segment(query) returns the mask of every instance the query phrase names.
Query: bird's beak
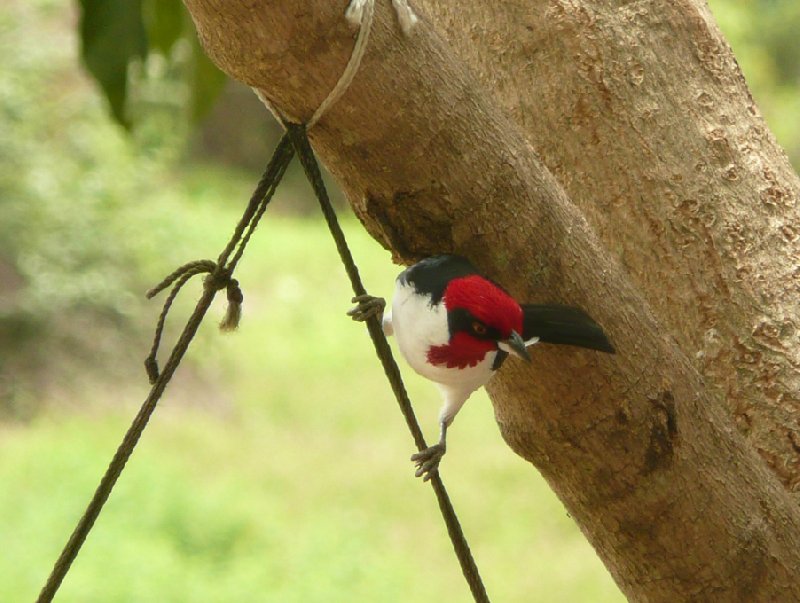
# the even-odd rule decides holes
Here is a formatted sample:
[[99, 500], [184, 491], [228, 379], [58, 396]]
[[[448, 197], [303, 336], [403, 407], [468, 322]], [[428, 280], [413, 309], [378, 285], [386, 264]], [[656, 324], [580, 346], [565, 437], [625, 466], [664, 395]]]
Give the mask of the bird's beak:
[[517, 332], [512, 330], [511, 335], [508, 340], [502, 341], [499, 342], [499, 347], [504, 351], [514, 354], [527, 362], [531, 362], [531, 358], [526, 346], [526, 342]]

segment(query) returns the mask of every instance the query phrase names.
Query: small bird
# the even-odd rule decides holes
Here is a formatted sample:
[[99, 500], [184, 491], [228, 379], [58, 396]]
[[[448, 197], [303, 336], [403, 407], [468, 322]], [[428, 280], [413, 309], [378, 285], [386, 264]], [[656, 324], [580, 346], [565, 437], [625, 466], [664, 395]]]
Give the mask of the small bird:
[[416, 463], [416, 476], [428, 480], [438, 472], [438, 466], [446, 450], [446, 434], [456, 415], [472, 393], [489, 381], [510, 353], [530, 363], [531, 359], [527, 347], [538, 342], [571, 345], [611, 353], [615, 351], [600, 326], [584, 312], [576, 308], [560, 305], [540, 305], [520, 304], [501, 286], [484, 276], [465, 258], [457, 255], [441, 255], [425, 259], [405, 269], [397, 278], [391, 311], [384, 314], [385, 300], [368, 295], [352, 298], [358, 305], [347, 313], [355, 320], [363, 321], [372, 316], [381, 316], [384, 334], [395, 336], [401, 353], [409, 365], [419, 374], [437, 384], [444, 402], [439, 415], [440, 433], [439, 442], [412, 456], [411, 460]]

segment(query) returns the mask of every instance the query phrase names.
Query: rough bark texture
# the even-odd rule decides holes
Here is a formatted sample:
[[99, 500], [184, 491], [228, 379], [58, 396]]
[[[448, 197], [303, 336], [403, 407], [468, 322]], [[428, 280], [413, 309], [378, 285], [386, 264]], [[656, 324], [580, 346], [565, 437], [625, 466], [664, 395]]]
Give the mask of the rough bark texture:
[[[378, 2], [370, 45], [359, 74], [347, 94], [310, 133], [318, 153], [346, 189], [367, 229], [406, 262], [444, 250], [463, 253], [525, 301], [564, 301], [584, 307], [606, 328], [619, 351], [615, 357], [568, 349], [537, 349], [533, 367], [508, 362], [491, 391], [499, 426], [510, 447], [541, 469], [605, 562], [624, 592], [634, 601], [800, 601], [800, 513], [789, 494], [740, 435], [668, 331], [661, 326], [614, 256], [603, 248], [592, 229], [511, 121], [424, 18], [409, 38], [402, 37], [388, 2]], [[186, 0], [209, 55], [228, 73], [261, 91], [287, 115], [306, 119], [334, 85], [347, 60], [355, 33], [342, 17], [346, 1]], [[673, 280], [661, 277], [663, 295], [683, 295]], [[700, 209], [686, 218], [692, 228], [703, 228], [691, 216], [705, 216]], [[685, 159], [669, 155], [659, 169], [669, 173], [670, 162]], [[583, 127], [591, 130], [592, 111], [586, 112]], [[708, 191], [722, 196], [723, 182]]]
[[507, 110], [601, 238], [605, 248], [615, 256], [701, 373], [722, 394], [739, 429], [800, 503], [800, 210], [800, 181], [755, 106], [734, 58], [703, 1], [640, 2], [557, 0], [536, 3], [526, 0], [442, 2], [421, 0], [433, 24], [474, 71], [494, 100]]

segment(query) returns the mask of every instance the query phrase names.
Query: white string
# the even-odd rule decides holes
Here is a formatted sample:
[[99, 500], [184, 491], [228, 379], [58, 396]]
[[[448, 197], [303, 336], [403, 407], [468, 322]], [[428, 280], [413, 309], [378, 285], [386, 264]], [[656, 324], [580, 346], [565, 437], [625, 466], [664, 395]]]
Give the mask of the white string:
[[[307, 129], [313, 127], [335, 102], [339, 100], [351, 84], [357, 72], [366, 49], [371, 29], [374, 12], [374, 0], [351, 0], [345, 12], [345, 18], [353, 25], [360, 28], [348, 62], [342, 74], [334, 87], [320, 105], [306, 124]], [[391, 0], [403, 34], [408, 36], [418, 21], [417, 16], [406, 0]], [[260, 90], [252, 88], [259, 98], [276, 117], [279, 121], [283, 121], [283, 116], [272, 104]]]
[[398, 18], [403, 34], [408, 36], [418, 21], [418, 17], [409, 5], [407, 0], [392, 0], [392, 3]]
[[360, 27], [350, 58], [342, 74], [334, 87], [328, 95], [322, 102], [306, 125], [307, 130], [313, 127], [324, 114], [345, 92], [353, 80], [360, 66], [361, 60], [365, 52], [371, 29], [374, 11], [374, 0], [352, 0], [345, 13], [345, 17], [352, 23]]

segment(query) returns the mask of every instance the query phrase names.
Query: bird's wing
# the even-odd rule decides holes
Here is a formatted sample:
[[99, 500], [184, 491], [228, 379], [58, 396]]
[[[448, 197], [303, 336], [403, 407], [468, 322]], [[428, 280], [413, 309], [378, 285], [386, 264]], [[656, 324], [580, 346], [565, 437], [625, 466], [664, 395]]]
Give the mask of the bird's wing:
[[523, 313], [523, 330], [522, 337], [526, 340], [536, 337], [543, 343], [562, 344], [571, 345], [611, 353], [615, 352], [614, 348], [600, 326], [589, 316], [581, 310], [573, 307], [558, 305], [539, 305], [528, 304], [522, 305]]

